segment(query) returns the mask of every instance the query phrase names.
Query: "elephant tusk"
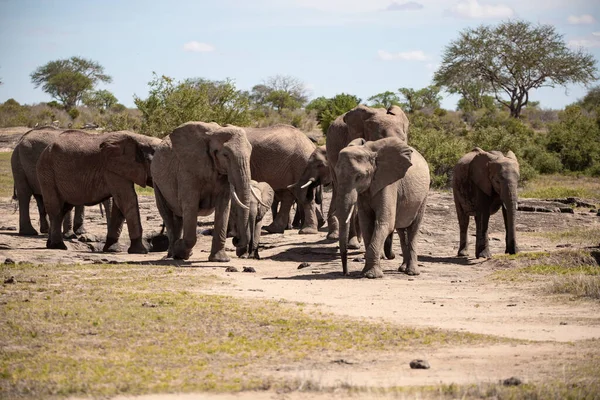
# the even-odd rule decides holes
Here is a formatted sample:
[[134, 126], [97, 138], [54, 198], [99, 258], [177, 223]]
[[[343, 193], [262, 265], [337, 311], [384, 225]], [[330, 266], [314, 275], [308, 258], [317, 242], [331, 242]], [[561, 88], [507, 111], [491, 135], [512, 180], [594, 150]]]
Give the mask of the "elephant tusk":
[[346, 224], [348, 224], [350, 222], [354, 209], [354, 204], [352, 204], [350, 211], [346, 220]]
[[287, 188], [291, 190], [292, 189], [297, 186], [298, 183], [294, 183], [287, 186]]
[[301, 190], [302, 189], [306, 188], [312, 184], [315, 180], [314, 178], [310, 178], [305, 184], [301, 186]]
[[268, 209], [271, 208], [263, 202], [262, 201], [260, 197], [253, 187], [251, 186], [250, 188], [252, 193], [258, 202], [259, 204]]
[[246, 210], [249, 210], [250, 208], [242, 203], [238, 196], [237, 195], [233, 186], [231, 186], [232, 196], [236, 203], [241, 207]]

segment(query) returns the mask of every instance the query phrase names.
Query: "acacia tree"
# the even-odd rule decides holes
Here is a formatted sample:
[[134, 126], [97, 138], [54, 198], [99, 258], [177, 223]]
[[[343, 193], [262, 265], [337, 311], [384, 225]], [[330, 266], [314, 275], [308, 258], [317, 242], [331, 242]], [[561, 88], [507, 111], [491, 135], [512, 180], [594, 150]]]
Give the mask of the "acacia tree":
[[496, 100], [508, 108], [512, 117], [519, 117], [522, 108], [528, 104], [530, 90], [542, 87], [566, 86], [571, 83], [579, 83], [588, 84], [596, 80], [596, 61], [592, 55], [585, 53], [580, 49], [572, 51], [567, 46], [562, 35], [558, 34], [552, 25], [534, 25], [525, 21], [508, 21], [495, 26], [480, 26], [476, 28], [469, 28], [461, 32], [459, 38], [453, 41], [446, 47], [441, 65], [434, 77], [434, 81], [437, 85], [445, 87], [450, 91], [459, 91], [460, 82], [479, 81], [490, 84], [490, 92], [494, 94]]
[[36, 88], [42, 86], [43, 90], [54, 98], [62, 103], [66, 111], [73, 109], [82, 98], [85, 92], [92, 90], [98, 82], [110, 83], [112, 79], [110, 76], [104, 73], [104, 67], [95, 61], [78, 57], [71, 57], [70, 59], [66, 59], [51, 61], [44, 65], [39, 67], [30, 75], [32, 82]]
[[398, 90], [404, 98], [404, 102], [401, 102], [401, 106], [406, 109], [409, 113], [413, 113], [424, 108], [429, 107], [434, 109], [439, 108], [442, 98], [439, 94], [440, 88], [432, 85], [418, 90], [410, 88], [399, 88]]
[[401, 105], [400, 99], [396, 93], [389, 91], [384, 91], [386, 92], [379, 93], [375, 95], [370, 97], [367, 99], [370, 103], [370, 106], [375, 107], [379, 107], [388, 108], [394, 105]]
[[353, 95], [342, 93], [330, 98], [320, 97], [313, 100], [306, 106], [305, 110], [308, 111], [315, 110], [317, 115], [316, 118], [320, 125], [323, 133], [326, 135], [330, 124], [339, 116], [354, 108], [360, 104], [361, 99]]
[[82, 95], [82, 101], [86, 106], [96, 108], [103, 112], [115, 106], [118, 102], [117, 98], [108, 90], [99, 90], [86, 92]]
[[256, 85], [252, 88], [250, 96], [256, 106], [260, 107], [267, 106], [272, 109], [282, 113], [284, 109], [294, 110], [302, 107], [308, 100], [307, 88], [300, 80], [294, 77], [285, 75], [277, 75], [267, 78], [262, 84]]

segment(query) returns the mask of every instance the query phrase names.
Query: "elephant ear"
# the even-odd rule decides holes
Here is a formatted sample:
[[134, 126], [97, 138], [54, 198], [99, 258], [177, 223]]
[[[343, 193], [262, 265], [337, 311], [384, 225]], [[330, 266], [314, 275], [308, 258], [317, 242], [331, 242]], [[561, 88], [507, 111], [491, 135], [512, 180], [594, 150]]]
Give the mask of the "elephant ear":
[[515, 153], [510, 150], [506, 153], [505, 157], [506, 157], [515, 161], [517, 161], [517, 157], [516, 157]]
[[469, 166], [469, 174], [473, 183], [488, 196], [492, 196], [492, 183], [490, 177], [490, 163], [492, 159], [498, 157], [481, 150], [473, 158]]
[[380, 191], [387, 186], [404, 177], [407, 171], [412, 165], [411, 159], [413, 150], [398, 138], [380, 139], [372, 144], [371, 149], [376, 150], [375, 167], [375, 172], [370, 186], [370, 190], [372, 197]]
[[347, 125], [349, 134], [351, 139], [361, 138], [365, 138], [365, 129], [364, 122], [371, 117], [377, 113], [376, 110], [369, 107], [362, 105], [360, 105], [349, 111], [343, 116], [343, 120]]
[[265, 208], [264, 206], [260, 205], [258, 207], [258, 217], [261, 221], [269, 210], [273, 202], [274, 198], [274, 192], [270, 185], [266, 182], [262, 182], [257, 185], [257, 187], [261, 195], [261, 199], [263, 203], [269, 206], [269, 208]]
[[366, 142], [366, 140], [362, 138], [358, 138], [353, 140], [348, 144], [348, 147], [357, 146], [361, 146], [365, 144]]
[[214, 123], [192, 122], [188, 122], [174, 129], [169, 136], [172, 146], [173, 151], [180, 162], [180, 167], [196, 174], [208, 166], [206, 164], [209, 153], [208, 143], [209, 137], [209, 132], [219, 128], [219, 125]]
[[126, 134], [120, 133], [116, 133], [110, 135], [103, 140], [99, 146], [101, 154], [105, 157], [105, 168], [110, 171], [135, 183], [140, 186], [145, 187], [148, 180], [146, 165], [147, 157], [142, 149], [134, 138]]

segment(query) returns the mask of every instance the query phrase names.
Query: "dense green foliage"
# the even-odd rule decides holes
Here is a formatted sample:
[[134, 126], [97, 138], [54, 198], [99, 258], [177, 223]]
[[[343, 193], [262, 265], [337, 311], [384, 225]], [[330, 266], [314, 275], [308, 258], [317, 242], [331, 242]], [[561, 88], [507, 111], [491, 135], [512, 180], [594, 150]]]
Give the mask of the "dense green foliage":
[[353, 95], [342, 93], [331, 98], [319, 97], [310, 102], [306, 107], [307, 112], [312, 110], [316, 111], [316, 117], [324, 134], [326, 134], [330, 124], [339, 116], [352, 109], [360, 104], [360, 99]]
[[142, 132], [149, 135], [161, 137], [165, 136], [178, 126], [189, 121], [195, 121], [216, 122], [222, 125], [231, 124], [242, 126], [248, 125], [250, 121], [250, 101], [247, 93], [237, 90], [233, 81], [229, 80], [221, 81], [212, 81], [198, 78], [177, 82], [171, 77], [154, 75], [153, 80], [149, 83], [150, 89], [149, 95], [145, 100], [134, 95], [134, 102], [142, 114]]
[[42, 86], [43, 90], [57, 100], [60, 101], [67, 112], [73, 109], [82, 99], [84, 93], [93, 89], [98, 82], [104, 82], [108, 83], [112, 81], [111, 77], [104, 73], [104, 68], [97, 62], [79, 57], [72, 57], [69, 59], [64, 59], [51, 61], [44, 65], [39, 67], [30, 75], [32, 82], [36, 88]]
[[453, 41], [446, 47], [440, 68], [435, 74], [434, 81], [437, 85], [444, 87], [451, 93], [459, 93], [470, 103], [475, 103], [472, 99], [480, 97], [485, 93], [492, 93], [498, 102], [509, 110], [512, 117], [518, 117], [528, 102], [530, 90], [546, 86], [553, 87], [557, 85], [565, 86], [571, 83], [591, 83], [597, 79], [596, 60], [592, 55], [579, 50], [570, 50], [562, 37], [552, 25], [534, 25], [525, 21], [508, 21], [495, 26], [480, 26], [462, 31], [458, 39]]

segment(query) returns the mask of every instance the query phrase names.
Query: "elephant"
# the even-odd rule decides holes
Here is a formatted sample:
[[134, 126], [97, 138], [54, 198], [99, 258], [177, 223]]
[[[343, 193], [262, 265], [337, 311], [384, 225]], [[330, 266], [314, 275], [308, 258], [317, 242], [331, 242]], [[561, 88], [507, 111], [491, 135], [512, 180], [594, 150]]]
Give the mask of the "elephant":
[[[339, 229], [338, 220], [335, 216], [337, 191], [337, 180], [335, 169], [340, 151], [353, 140], [360, 138], [370, 141], [388, 137], [396, 137], [407, 143], [408, 119], [402, 109], [395, 105], [387, 109], [381, 108], [373, 108], [360, 105], [340, 116], [332, 122], [328, 129], [326, 149], [333, 185], [332, 199], [328, 214], [328, 239], [335, 240], [339, 239]], [[351, 248], [359, 248], [355, 223], [353, 222], [350, 228], [350, 240], [349, 244]]]
[[215, 213], [212, 242], [209, 261], [226, 262], [230, 260], [225, 251], [225, 245], [231, 198], [243, 208], [235, 221], [238, 240], [235, 246], [247, 248], [250, 236], [248, 222], [251, 191], [250, 159], [252, 148], [243, 129], [230, 125], [223, 127], [216, 123], [188, 122], [174, 129], [172, 133], [165, 137], [156, 152], [152, 164], [152, 169], [157, 207], [166, 226], [169, 243], [167, 257], [187, 260], [193, 253], [193, 248], [197, 240], [196, 231], [198, 215], [206, 216]]
[[516, 254], [518, 250], [515, 223], [518, 199], [517, 188], [520, 177], [518, 160], [512, 151], [508, 151], [505, 155], [498, 151], [487, 152], [477, 147], [470, 152], [461, 157], [454, 168], [452, 182], [454, 201], [456, 209], [460, 232], [460, 240], [458, 256], [467, 256], [468, 238], [468, 228], [470, 216], [475, 216], [476, 226], [476, 258], [490, 258], [488, 231], [489, 217], [502, 208], [506, 234], [506, 245], [505, 252], [509, 254]]
[[[305, 169], [309, 159], [316, 147], [302, 131], [289, 125], [280, 124], [271, 127], [261, 128], [244, 128], [252, 147], [252, 153], [250, 162], [252, 175], [252, 179], [268, 183], [275, 192], [275, 199], [280, 202], [280, 209], [273, 218], [273, 222], [264, 229], [271, 233], [283, 233], [288, 224], [290, 211], [295, 200], [299, 200], [288, 186], [299, 181]], [[310, 234], [317, 233], [318, 228], [314, 201], [306, 202], [300, 201], [304, 214], [304, 222], [299, 234]]]
[[[274, 191], [267, 182], [257, 182], [251, 179], [251, 190], [256, 194], [250, 200], [249, 205], [249, 218], [248, 223], [250, 231], [250, 237], [247, 246], [243, 247], [236, 246], [236, 255], [241, 258], [251, 258], [260, 259], [258, 248], [260, 241], [262, 225], [264, 216], [269, 210], [273, 202], [274, 196]], [[229, 221], [232, 233], [234, 245], [237, 245], [239, 240], [235, 227], [234, 221], [238, 219], [238, 214], [243, 212], [243, 208], [236, 203], [231, 205], [231, 211]]]
[[368, 278], [378, 278], [384, 276], [379, 263], [385, 242], [396, 229], [400, 237], [403, 259], [399, 271], [412, 275], [418, 275], [416, 240], [425, 210], [430, 183], [429, 166], [420, 153], [398, 138], [392, 137], [347, 147], [340, 152], [335, 171], [338, 181], [337, 209], [340, 217], [340, 236], [339, 243], [344, 276], [348, 274], [347, 261], [347, 243], [349, 231], [348, 226], [356, 204], [359, 221], [366, 250], [365, 265], [362, 274]]
[[131, 243], [128, 252], [144, 254], [148, 251], [143, 242], [138, 202], [134, 184], [144, 187], [153, 185], [150, 167], [152, 156], [160, 141], [159, 139], [124, 131], [96, 134], [75, 130], [67, 130], [61, 134], [41, 153], [36, 169], [45, 208], [50, 218], [50, 231], [46, 247], [52, 249], [67, 249], [62, 238], [60, 225], [65, 215], [74, 206], [95, 205], [112, 197], [113, 203], [103, 251], [109, 251], [110, 247], [118, 242], [124, 220], [126, 219]]
[[[36, 172], [36, 165], [43, 150], [47, 147], [64, 131], [53, 126], [43, 126], [32, 129], [23, 135], [15, 147], [11, 159], [11, 166], [14, 183], [14, 192], [13, 199], [18, 201], [19, 209], [19, 235], [27, 236], [39, 234], [32, 224], [30, 216], [29, 205], [32, 195], [36, 201], [39, 213], [40, 233], [49, 233], [49, 225]], [[85, 233], [84, 222], [84, 206], [76, 206], [74, 221], [70, 212], [66, 214], [63, 223], [64, 237], [73, 237]], [[107, 218], [109, 218], [110, 201], [107, 200], [104, 205], [107, 212]]]

